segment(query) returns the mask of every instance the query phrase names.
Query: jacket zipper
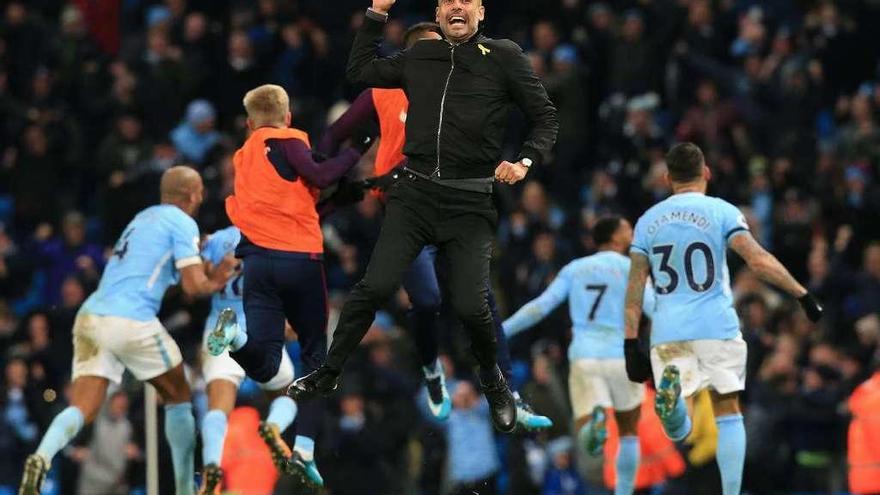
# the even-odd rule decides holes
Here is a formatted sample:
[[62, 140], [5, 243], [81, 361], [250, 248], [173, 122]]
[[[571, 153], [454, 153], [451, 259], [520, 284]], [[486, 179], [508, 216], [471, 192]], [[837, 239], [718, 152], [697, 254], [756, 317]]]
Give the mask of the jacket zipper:
[[441, 132], [442, 128], [446, 97], [451, 77], [455, 68], [454, 57], [454, 52], [456, 45], [451, 45], [450, 57], [451, 61], [451, 67], [447, 77], [440, 104], [440, 111], [438, 128], [437, 133], [437, 162], [436, 167], [432, 175], [436, 175], [440, 179], [440, 169], [441, 159], [440, 154]]

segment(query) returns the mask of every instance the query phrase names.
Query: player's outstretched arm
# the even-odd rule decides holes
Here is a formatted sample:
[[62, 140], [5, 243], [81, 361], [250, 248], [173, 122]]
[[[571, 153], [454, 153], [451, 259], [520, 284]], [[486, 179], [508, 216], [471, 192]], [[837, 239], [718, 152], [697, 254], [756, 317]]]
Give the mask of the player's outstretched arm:
[[535, 325], [543, 319], [566, 299], [571, 287], [570, 270], [562, 269], [555, 279], [540, 296], [526, 304], [502, 324], [506, 338], [511, 337]]
[[400, 87], [403, 70], [403, 57], [402, 52], [387, 58], [379, 58], [377, 53], [382, 40], [382, 35], [388, 12], [395, 0], [374, 0], [372, 6], [367, 12], [367, 17], [356, 35], [349, 57], [346, 73], [347, 80], [352, 83], [361, 83], [372, 87], [389, 88], [395, 88]]
[[626, 294], [624, 311], [625, 329], [624, 351], [628, 378], [632, 381], [638, 383], [643, 382], [651, 377], [651, 370], [650, 359], [642, 350], [639, 344], [638, 335], [639, 324], [642, 313], [645, 289], [650, 270], [647, 257], [637, 253], [630, 253], [631, 263]]
[[786, 292], [797, 299], [805, 311], [810, 320], [817, 321], [821, 316], [823, 309], [816, 299], [797, 281], [777, 258], [763, 248], [749, 232], [742, 232], [731, 239], [729, 244], [732, 249], [745, 260], [750, 269], [754, 271], [760, 279]]

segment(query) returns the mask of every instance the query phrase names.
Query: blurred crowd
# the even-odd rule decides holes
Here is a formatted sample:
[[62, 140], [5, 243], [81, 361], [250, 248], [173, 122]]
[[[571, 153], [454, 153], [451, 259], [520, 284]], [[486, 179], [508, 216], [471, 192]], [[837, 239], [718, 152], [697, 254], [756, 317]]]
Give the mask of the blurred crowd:
[[[878, 368], [880, 329], [880, 69], [880, 2], [868, 0], [815, 1], [775, 0], [485, 0], [487, 36], [512, 39], [523, 47], [559, 110], [560, 136], [552, 158], [521, 186], [496, 188], [500, 222], [493, 278], [505, 316], [542, 292], [565, 262], [594, 252], [589, 228], [601, 213], [621, 213], [633, 220], [666, 194], [663, 157], [670, 143], [689, 139], [704, 148], [713, 176], [711, 193], [742, 207], [758, 239], [826, 304], [828, 318], [813, 326], [786, 296], [763, 285], [733, 257], [731, 276], [744, 336], [749, 344], [748, 384], [744, 399], [748, 438], [745, 488], [752, 494], [847, 493], [847, 428], [853, 416], [847, 399]], [[293, 98], [294, 125], [317, 137], [362, 89], [343, 81], [347, 53], [368, 0], [0, 0], [0, 366], [0, 494], [13, 493], [24, 462], [55, 412], [64, 407], [71, 356], [71, 324], [77, 308], [97, 284], [110, 247], [136, 211], [158, 201], [158, 176], [173, 164], [189, 164], [203, 173], [208, 196], [198, 219], [203, 234], [228, 225], [222, 202], [231, 189], [231, 155], [245, 136], [242, 94], [261, 83], [280, 83]], [[406, 335], [408, 300], [403, 292], [380, 313], [334, 400], [318, 445], [318, 459], [332, 495], [480, 493], [562, 495], [604, 494], [600, 465], [576, 454], [566, 388], [569, 323], [563, 309], [511, 343], [516, 385], [536, 410], [553, 418], [557, 426], [543, 434], [495, 437], [471, 375], [466, 346], [456, 322], [444, 318], [443, 352], [455, 406], [445, 426], [426, 420], [411, 340]], [[53, 493], [136, 493], [144, 485], [142, 388], [128, 381], [113, 396], [100, 420], [67, 451], [52, 473]], [[334, 314], [364, 269], [381, 224], [381, 205], [371, 197], [325, 219], [328, 277]], [[199, 388], [198, 351], [207, 305], [171, 291], [159, 316], [183, 347], [194, 385]], [[682, 451], [688, 470], [649, 493], [718, 493], [712, 457], [693, 444]], [[434, 17], [432, 0], [397, 0], [382, 49], [388, 55], [400, 49], [406, 25]], [[504, 158], [514, 157], [527, 123], [514, 113]], [[253, 388], [243, 387], [242, 404], [264, 408]], [[369, 176], [368, 157], [357, 172]]]

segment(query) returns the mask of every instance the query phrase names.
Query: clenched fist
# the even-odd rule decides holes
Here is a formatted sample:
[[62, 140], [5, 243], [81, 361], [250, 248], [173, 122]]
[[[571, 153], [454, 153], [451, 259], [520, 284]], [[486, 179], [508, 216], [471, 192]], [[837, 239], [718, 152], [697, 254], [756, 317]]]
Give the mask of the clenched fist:
[[495, 174], [495, 180], [509, 184], [514, 184], [525, 178], [529, 168], [521, 163], [512, 163], [504, 160], [496, 169]]
[[372, 10], [382, 14], [388, 14], [391, 8], [394, 4], [396, 0], [373, 0], [372, 6]]

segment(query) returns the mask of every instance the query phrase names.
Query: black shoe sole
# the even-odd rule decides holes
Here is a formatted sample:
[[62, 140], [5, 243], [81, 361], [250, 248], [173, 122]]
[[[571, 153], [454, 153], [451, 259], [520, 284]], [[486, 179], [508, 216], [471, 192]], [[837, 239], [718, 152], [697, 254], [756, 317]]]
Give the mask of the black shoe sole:
[[328, 390], [323, 389], [307, 390], [297, 387], [296, 386], [296, 381], [286, 390], [286, 395], [295, 401], [303, 401], [313, 399], [319, 397], [330, 397], [339, 387], [338, 381], [334, 386], [334, 387]]
[[493, 425], [495, 429], [502, 433], [513, 433], [516, 428], [516, 422], [514, 421], [511, 426], [508, 427], [504, 425], [500, 425], [497, 423], [493, 421]]

